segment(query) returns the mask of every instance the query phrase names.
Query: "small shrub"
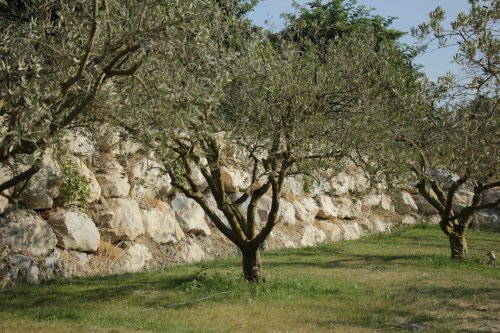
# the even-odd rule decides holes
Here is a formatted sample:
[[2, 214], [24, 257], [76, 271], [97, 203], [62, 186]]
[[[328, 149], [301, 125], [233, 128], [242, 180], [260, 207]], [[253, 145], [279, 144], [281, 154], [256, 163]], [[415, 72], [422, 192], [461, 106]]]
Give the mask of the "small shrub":
[[76, 164], [69, 160], [63, 160], [60, 164], [63, 177], [63, 183], [60, 189], [59, 199], [63, 206], [66, 206], [73, 203], [81, 202], [89, 198], [90, 194], [90, 180], [80, 173]]

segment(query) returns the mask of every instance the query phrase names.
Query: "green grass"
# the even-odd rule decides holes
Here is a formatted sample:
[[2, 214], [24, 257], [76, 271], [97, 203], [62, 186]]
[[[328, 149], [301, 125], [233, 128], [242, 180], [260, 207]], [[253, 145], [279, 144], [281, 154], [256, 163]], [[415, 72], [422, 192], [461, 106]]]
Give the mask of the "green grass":
[[449, 257], [446, 239], [436, 227], [423, 225], [414, 228], [401, 230], [393, 234], [300, 249], [265, 252], [263, 256], [266, 282], [255, 285], [242, 283], [239, 258], [172, 267], [150, 273], [79, 279], [56, 279], [37, 286], [19, 285], [0, 291], [0, 332], [235, 332], [371, 332], [375, 331], [408, 332], [411, 325], [418, 325], [428, 332], [500, 332], [500, 270], [487, 265], [484, 253], [488, 250], [495, 250], [500, 253], [500, 234], [481, 232], [468, 234], [470, 258], [465, 262], [452, 262]]

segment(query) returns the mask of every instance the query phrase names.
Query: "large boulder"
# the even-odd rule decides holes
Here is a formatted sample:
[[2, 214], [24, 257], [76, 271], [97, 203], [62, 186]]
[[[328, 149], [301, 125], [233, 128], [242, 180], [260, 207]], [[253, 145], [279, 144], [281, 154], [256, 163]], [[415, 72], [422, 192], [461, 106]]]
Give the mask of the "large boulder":
[[278, 220], [278, 223], [282, 223], [286, 225], [295, 225], [296, 223], [296, 217], [294, 205], [290, 202], [286, 200], [281, 198], [280, 201], [280, 208]]
[[317, 212], [317, 217], [324, 219], [329, 219], [338, 217], [337, 216], [337, 209], [334, 205], [331, 198], [328, 196], [322, 195], [320, 195], [316, 197], [316, 201], [319, 207], [318, 214]]
[[400, 200], [397, 205], [396, 210], [397, 213], [402, 215], [407, 214], [413, 214], [417, 212], [418, 208], [416, 203], [411, 194], [405, 191], [404, 190], [401, 194]]
[[12, 267], [9, 273], [10, 279], [14, 281], [17, 280], [26, 281], [32, 283], [38, 283], [39, 279], [40, 271], [36, 264], [27, 256], [19, 254], [15, 254], [11, 257], [10, 264]]
[[333, 198], [333, 202], [337, 209], [337, 217], [340, 219], [354, 219], [360, 215], [361, 211], [362, 205], [361, 201], [354, 201], [345, 196], [340, 198]]
[[100, 241], [100, 234], [94, 222], [85, 213], [74, 211], [67, 211], [61, 210], [49, 217], [49, 222], [57, 237], [59, 246], [65, 249], [69, 249], [84, 252], [94, 252], [98, 249]]
[[15, 252], [30, 256], [44, 256], [53, 251], [58, 242], [56, 236], [49, 224], [34, 212], [29, 210], [15, 210], [6, 214], [5, 217], [0, 218], [0, 247], [5, 244]]
[[[41, 168], [29, 181], [27, 185], [21, 193], [20, 200], [27, 209], [47, 209], [52, 208], [55, 199], [59, 194], [59, 189], [62, 184], [63, 180], [61, 169], [56, 160], [54, 159], [51, 151], [48, 151], [44, 154]], [[30, 168], [30, 165], [18, 165], [18, 173], [23, 172]], [[24, 184], [18, 184], [16, 187], [17, 189]]]
[[304, 187], [302, 179], [297, 176], [295, 177], [287, 177], [284, 181], [282, 189], [282, 193], [289, 193], [297, 196], [303, 194], [304, 192]]
[[328, 241], [337, 242], [341, 240], [342, 238], [342, 233], [340, 228], [337, 224], [333, 223], [330, 221], [323, 220], [319, 220], [315, 223], [317, 223], [319, 229], [325, 232]]
[[119, 261], [117, 263], [119, 267], [119, 270], [126, 272], [138, 272], [144, 269], [148, 261], [150, 261], [153, 257], [149, 249], [144, 244], [134, 243], [126, 248], [126, 249], [120, 257]]
[[201, 207], [193, 200], [181, 195], [177, 195], [172, 199], [170, 204], [174, 211], [177, 221], [185, 233], [199, 234], [205, 236], [210, 236], [211, 234], [210, 229], [205, 221], [205, 213]]
[[101, 232], [102, 238], [108, 240], [113, 243], [125, 240], [133, 240], [145, 231], [143, 225], [141, 212], [138, 204], [134, 199], [116, 198], [106, 200], [107, 206], [105, 205], [98, 208], [98, 217], [97, 221]]
[[354, 221], [342, 221], [342, 223], [338, 225], [343, 232], [343, 238], [346, 240], [354, 240], [359, 239], [362, 234], [362, 231], [359, 225], [359, 224]]
[[176, 243], [180, 240], [185, 237], [184, 233], [176, 221], [175, 214], [171, 208], [167, 204], [163, 204], [160, 209], [145, 209], [141, 210], [142, 220], [145, 230], [146, 235], [150, 237], [159, 244], [167, 244]]
[[163, 166], [159, 163], [153, 160], [146, 158], [142, 158], [134, 160], [128, 164], [128, 176], [131, 186], [130, 194], [135, 200], [140, 201], [147, 199], [153, 199], [159, 196], [159, 195], [168, 193], [172, 190], [171, 179], [165, 172]]
[[294, 201], [293, 205], [295, 209], [296, 218], [301, 221], [307, 224], [313, 224], [316, 217], [319, 211], [319, 208], [315, 200], [311, 198], [303, 198], [302, 200]]
[[325, 241], [327, 237], [324, 231], [319, 229], [312, 225], [308, 224], [307, 223], [304, 229], [303, 229], [301, 241], [301, 246], [313, 246], [319, 243], [321, 243]]
[[63, 136], [63, 141], [67, 150], [73, 154], [81, 156], [92, 156], [95, 152], [95, 147], [91, 137], [92, 137], [91, 133], [86, 129], [80, 129], [70, 130]]
[[500, 210], [494, 209], [484, 209], [477, 212], [476, 213], [475, 217], [475, 221], [479, 226], [479, 228], [484, 227], [486, 227], [496, 229], [500, 229]]
[[105, 160], [101, 161], [101, 165], [97, 168], [95, 172], [95, 176], [101, 188], [101, 193], [103, 197], [108, 198], [119, 198], [128, 197], [131, 187], [128, 181], [128, 177], [123, 167], [115, 160]]

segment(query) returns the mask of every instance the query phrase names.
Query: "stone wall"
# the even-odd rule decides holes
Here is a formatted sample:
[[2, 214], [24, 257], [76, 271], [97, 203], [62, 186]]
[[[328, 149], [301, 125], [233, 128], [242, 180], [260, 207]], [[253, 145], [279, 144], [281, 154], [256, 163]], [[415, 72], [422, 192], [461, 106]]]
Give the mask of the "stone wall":
[[[55, 159], [52, 151], [46, 152], [42, 169], [27, 185], [18, 205], [11, 205], [1, 196], [0, 205], [0, 284], [4, 285], [16, 280], [38, 281], [56, 275], [71, 276], [98, 275], [142, 271], [171, 264], [238, 255], [238, 250], [215, 227], [194, 201], [176, 192], [152, 155], [143, 153], [139, 144], [119, 138], [120, 134], [110, 129], [92, 134], [76, 132], [67, 134], [66, 156]], [[390, 197], [379, 190], [370, 190], [362, 173], [352, 166], [331, 181], [318, 184], [306, 195], [302, 181], [298, 178], [287, 179], [280, 205], [279, 222], [263, 247], [264, 251], [268, 249], [313, 246], [319, 243], [356, 239], [368, 234], [389, 232], [394, 226], [414, 224], [418, 219], [417, 211], [433, 214], [409, 193], [405, 192], [397, 200], [396, 209]], [[62, 197], [63, 190], [70, 180], [64, 172], [68, 165], [84, 178], [87, 191], [83, 199]], [[225, 188], [235, 195], [248, 185], [249, 175], [243, 171], [225, 168], [223, 172]], [[257, 209], [257, 222], [262, 225], [266, 221], [271, 205], [271, 195], [264, 195]], [[2, 166], [0, 172], [0, 181], [27, 166]], [[215, 201], [206, 193], [208, 199], [215, 208]]]

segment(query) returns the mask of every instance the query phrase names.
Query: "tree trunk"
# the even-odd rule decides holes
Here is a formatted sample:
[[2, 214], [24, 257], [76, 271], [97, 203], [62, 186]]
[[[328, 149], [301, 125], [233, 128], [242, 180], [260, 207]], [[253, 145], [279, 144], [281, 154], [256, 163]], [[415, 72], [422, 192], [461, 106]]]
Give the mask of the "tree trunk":
[[465, 237], [463, 234], [453, 233], [448, 236], [450, 243], [451, 257], [452, 259], [461, 260], [465, 259], [467, 256], [468, 251]]
[[260, 282], [262, 279], [262, 266], [259, 249], [253, 250], [248, 250], [242, 251], [242, 257], [243, 271], [244, 277], [247, 282]]

